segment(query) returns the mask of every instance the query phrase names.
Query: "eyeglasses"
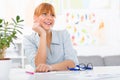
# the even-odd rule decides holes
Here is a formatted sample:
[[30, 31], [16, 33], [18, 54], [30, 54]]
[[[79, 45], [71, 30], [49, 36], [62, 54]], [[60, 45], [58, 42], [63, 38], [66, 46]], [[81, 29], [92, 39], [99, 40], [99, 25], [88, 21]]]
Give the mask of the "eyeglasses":
[[93, 65], [90, 63], [89, 62], [86, 66], [84, 63], [82, 63], [78, 65], [77, 64], [75, 68], [68, 68], [68, 70], [73, 71], [81, 71], [88, 70], [92, 70], [93, 69]]

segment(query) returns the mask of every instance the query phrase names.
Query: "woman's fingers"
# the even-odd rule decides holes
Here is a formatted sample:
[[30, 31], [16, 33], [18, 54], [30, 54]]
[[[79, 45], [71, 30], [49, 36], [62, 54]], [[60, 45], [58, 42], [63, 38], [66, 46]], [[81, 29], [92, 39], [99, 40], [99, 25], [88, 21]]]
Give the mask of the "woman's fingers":
[[48, 72], [50, 68], [49, 69], [49, 65], [44, 64], [40, 64], [38, 67], [37, 65], [36, 72]]

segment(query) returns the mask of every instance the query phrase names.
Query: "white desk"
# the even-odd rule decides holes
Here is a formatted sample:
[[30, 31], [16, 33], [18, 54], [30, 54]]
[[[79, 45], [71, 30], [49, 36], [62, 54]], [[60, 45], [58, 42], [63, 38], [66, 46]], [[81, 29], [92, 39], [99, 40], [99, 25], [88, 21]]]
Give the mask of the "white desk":
[[110, 67], [94, 67], [94, 68], [93, 70], [85, 71], [60, 71], [54, 72], [40, 73], [36, 73], [33, 75], [32, 75], [25, 73], [25, 69], [11, 69], [9, 77], [10, 79], [8, 80], [120, 80], [120, 66], [112, 66]]

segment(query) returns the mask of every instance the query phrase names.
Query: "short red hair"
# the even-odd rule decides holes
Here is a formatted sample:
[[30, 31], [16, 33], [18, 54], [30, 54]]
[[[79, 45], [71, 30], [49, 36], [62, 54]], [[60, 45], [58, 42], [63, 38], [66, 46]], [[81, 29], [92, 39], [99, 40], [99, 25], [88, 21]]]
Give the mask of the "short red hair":
[[41, 4], [37, 6], [34, 12], [35, 17], [36, 16], [39, 16], [43, 13], [49, 13], [53, 15], [54, 16], [55, 16], [55, 12], [54, 8], [51, 4], [47, 3], [41, 3]]

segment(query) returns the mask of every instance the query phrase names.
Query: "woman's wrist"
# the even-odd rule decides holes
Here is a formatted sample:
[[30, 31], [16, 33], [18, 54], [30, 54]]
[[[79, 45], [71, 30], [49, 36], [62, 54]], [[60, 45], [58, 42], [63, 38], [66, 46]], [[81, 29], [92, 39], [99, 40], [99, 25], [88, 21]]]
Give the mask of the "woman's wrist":
[[46, 38], [46, 33], [39, 36], [42, 38]]

